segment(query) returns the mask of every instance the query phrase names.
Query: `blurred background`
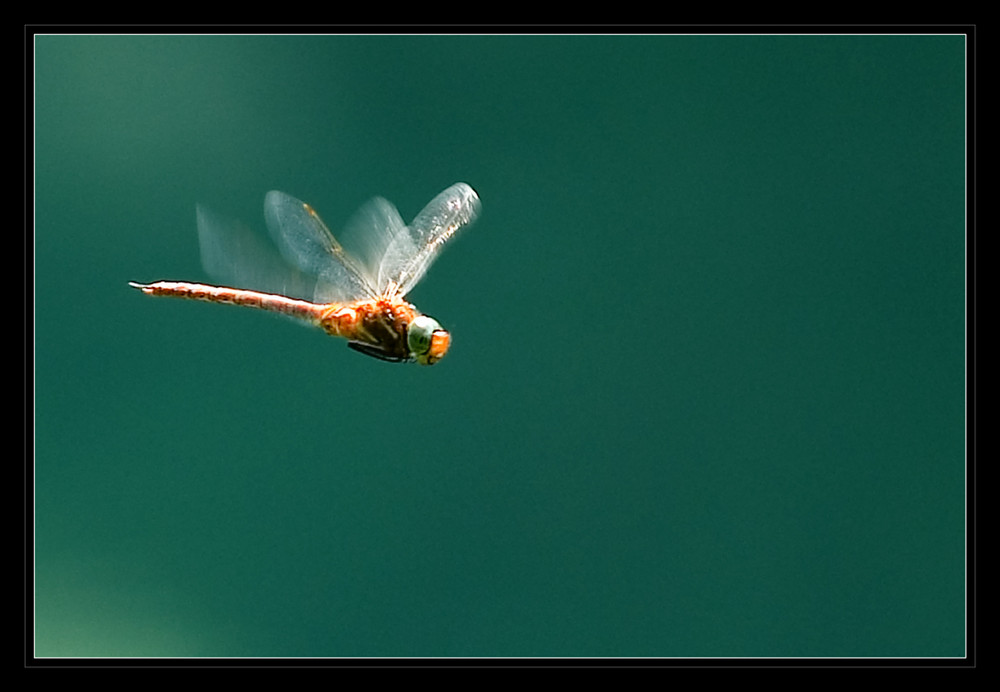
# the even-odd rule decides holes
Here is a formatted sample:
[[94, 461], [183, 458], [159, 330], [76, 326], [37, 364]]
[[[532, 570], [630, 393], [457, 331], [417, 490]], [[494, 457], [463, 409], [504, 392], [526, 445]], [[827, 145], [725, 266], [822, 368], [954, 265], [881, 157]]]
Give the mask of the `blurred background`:
[[[41, 36], [35, 38], [35, 654], [39, 656], [962, 656], [964, 652], [964, 459], [965, 38], [942, 36]], [[350, 351], [343, 342], [259, 311], [142, 296], [127, 281], [208, 280], [199, 262], [194, 206], [200, 202], [264, 232], [263, 195], [275, 188], [307, 201], [337, 230], [370, 196], [383, 195], [409, 220], [436, 194], [457, 180], [471, 184], [482, 198], [482, 217], [450, 245], [409, 298], [453, 333], [452, 352], [434, 368], [386, 364]]]

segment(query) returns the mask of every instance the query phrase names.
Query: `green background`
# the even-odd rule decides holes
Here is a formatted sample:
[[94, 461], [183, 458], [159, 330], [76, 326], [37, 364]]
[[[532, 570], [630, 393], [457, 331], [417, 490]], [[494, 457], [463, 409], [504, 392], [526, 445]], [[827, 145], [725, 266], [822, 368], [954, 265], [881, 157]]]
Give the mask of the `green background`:
[[[35, 39], [35, 654], [42, 656], [960, 656], [964, 655], [964, 263], [965, 42], [962, 36], [287, 36], [42, 36]], [[142, 296], [127, 281], [208, 280], [199, 264], [194, 205], [204, 203], [263, 231], [263, 194], [277, 188], [311, 203], [335, 230], [370, 196], [384, 195], [410, 220], [436, 193], [458, 180], [472, 184], [484, 202], [480, 220], [449, 246], [410, 298], [452, 332], [452, 352], [432, 369], [379, 363], [314, 330], [256, 311]]]

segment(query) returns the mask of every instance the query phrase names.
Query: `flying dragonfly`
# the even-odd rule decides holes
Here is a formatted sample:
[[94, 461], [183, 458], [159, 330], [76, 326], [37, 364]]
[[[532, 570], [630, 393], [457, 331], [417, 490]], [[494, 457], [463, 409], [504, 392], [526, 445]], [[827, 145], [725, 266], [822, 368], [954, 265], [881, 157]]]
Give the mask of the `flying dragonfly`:
[[480, 203], [477, 193], [466, 183], [456, 183], [438, 195], [406, 226], [394, 205], [379, 197], [362, 206], [348, 229], [360, 251], [352, 253], [344, 249], [311, 206], [282, 192], [272, 191], [266, 195], [264, 208], [267, 227], [284, 260], [284, 279], [275, 280], [275, 269], [261, 269], [267, 252], [256, 246], [250, 235], [199, 207], [198, 223], [203, 265], [209, 273], [235, 283], [252, 284], [258, 290], [184, 282], [128, 283], [146, 294], [245, 306], [283, 314], [320, 328], [331, 335], [347, 339], [349, 347], [366, 355], [390, 362], [415, 362], [431, 366], [447, 353], [451, 336], [435, 319], [421, 313], [404, 298], [422, 278], [445, 244], [479, 215]]

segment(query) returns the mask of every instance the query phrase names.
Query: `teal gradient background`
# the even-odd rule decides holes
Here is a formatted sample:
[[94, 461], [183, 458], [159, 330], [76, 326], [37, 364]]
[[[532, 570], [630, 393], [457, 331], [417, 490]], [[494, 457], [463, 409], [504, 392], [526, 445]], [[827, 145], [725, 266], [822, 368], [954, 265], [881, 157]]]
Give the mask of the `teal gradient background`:
[[[965, 42], [962, 36], [287, 36], [39, 36], [35, 41], [35, 654], [41, 656], [962, 656], [965, 651], [964, 261]], [[207, 280], [198, 260], [194, 205], [204, 203], [263, 231], [263, 195], [277, 188], [311, 203], [335, 230], [370, 196], [385, 195], [409, 220], [437, 193], [458, 180], [472, 184], [484, 202], [481, 219], [450, 246], [409, 298], [453, 333], [452, 352], [434, 368], [391, 365], [361, 356], [323, 334], [257, 311], [143, 297], [127, 281]]]

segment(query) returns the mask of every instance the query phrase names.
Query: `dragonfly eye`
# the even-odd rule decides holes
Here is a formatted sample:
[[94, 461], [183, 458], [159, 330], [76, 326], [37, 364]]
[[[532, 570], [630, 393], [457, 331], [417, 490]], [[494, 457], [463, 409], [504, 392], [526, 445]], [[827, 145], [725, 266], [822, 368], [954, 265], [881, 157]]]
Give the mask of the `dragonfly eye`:
[[418, 363], [427, 365], [434, 364], [444, 356], [450, 343], [450, 336], [435, 319], [422, 315], [415, 318], [408, 327], [407, 340], [409, 350]]
[[436, 330], [441, 330], [441, 325], [434, 319], [424, 315], [420, 315], [413, 319], [408, 329], [407, 339], [410, 352], [416, 356], [427, 353], [428, 349], [430, 348], [433, 334]]

